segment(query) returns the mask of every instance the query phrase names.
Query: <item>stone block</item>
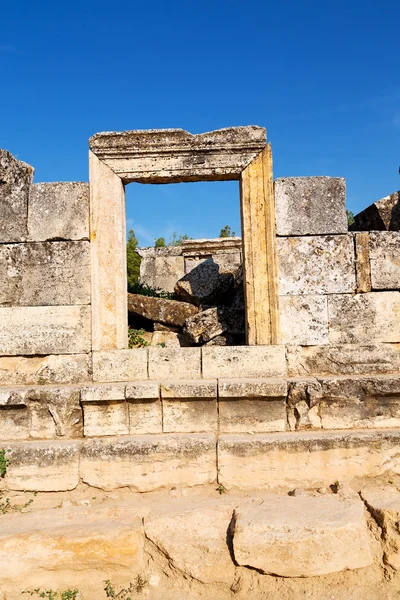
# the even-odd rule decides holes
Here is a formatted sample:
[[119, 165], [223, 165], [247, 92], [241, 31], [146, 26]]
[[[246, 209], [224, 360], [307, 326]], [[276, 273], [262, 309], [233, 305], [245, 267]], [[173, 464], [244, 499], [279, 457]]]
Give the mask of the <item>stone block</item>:
[[286, 237], [277, 239], [278, 272], [279, 280], [279, 295], [289, 295], [342, 294], [354, 292], [356, 287], [355, 272], [355, 258], [353, 236], [349, 235], [332, 235], [301, 237]]
[[38, 306], [36, 307], [0, 307], [0, 321], [3, 325], [0, 334], [0, 355], [19, 355], [74, 354], [89, 352], [91, 347], [91, 339], [90, 306]]
[[283, 486], [288, 489], [296, 488], [329, 486], [336, 480], [343, 484], [357, 477], [375, 477], [390, 472], [400, 473], [400, 460], [398, 454], [398, 445], [400, 441], [400, 432], [395, 430], [381, 431], [338, 431], [292, 432], [246, 435], [233, 434], [220, 436], [218, 443], [219, 482], [228, 489], [235, 486], [241, 489], [268, 489]]
[[286, 431], [286, 403], [287, 385], [285, 380], [263, 379], [220, 379], [218, 385], [219, 407], [219, 421], [220, 431], [226, 433], [255, 433], [275, 431]]
[[70, 355], [58, 355], [26, 357], [22, 356], [10, 357], [12, 356], [0, 357], [0, 385], [10, 386], [13, 385], [39, 385], [67, 383], [73, 384], [78, 383], [87, 383], [91, 378], [91, 357], [86, 354], [80, 354], [74, 355]]
[[364, 512], [364, 505], [358, 497], [346, 498], [331, 494], [323, 496], [311, 497], [272, 496], [264, 499], [260, 506], [250, 504], [239, 506], [235, 511], [233, 535], [233, 553], [237, 564], [255, 569], [259, 572], [280, 577], [306, 577], [321, 576], [330, 573], [357, 569], [369, 566], [373, 560], [371, 540]]
[[369, 233], [355, 233], [354, 235], [356, 259], [356, 293], [365, 293], [371, 291], [371, 276], [370, 253], [370, 240]]
[[202, 357], [203, 377], [207, 379], [216, 378], [247, 378], [276, 377], [285, 376], [286, 372], [285, 350], [284, 346], [278, 345], [272, 346], [249, 346], [227, 347], [212, 346], [202, 348]]
[[200, 263], [178, 281], [175, 287], [175, 293], [179, 299], [197, 306], [208, 305], [222, 305], [227, 304], [233, 288], [237, 266], [229, 263], [218, 262], [218, 257], [210, 258]]
[[90, 255], [89, 242], [42, 242], [38, 243], [0, 245], [0, 305], [5, 306], [32, 306], [90, 304]]
[[185, 274], [184, 259], [182, 255], [182, 250], [179, 245], [178, 247], [156, 248], [139, 248], [138, 252], [142, 259], [140, 266], [140, 283], [156, 289], [160, 289], [173, 294], [176, 282]]
[[29, 408], [31, 420], [30, 425], [30, 434], [32, 438], [39, 438], [43, 439], [60, 437], [77, 438], [82, 437], [83, 433], [83, 425], [82, 410], [80, 404], [80, 388], [66, 387], [41, 387], [29, 389], [26, 394], [26, 400], [29, 404]]
[[399, 255], [400, 237], [400, 232], [371, 232], [369, 235], [369, 247], [372, 289], [377, 290], [392, 290], [400, 288], [400, 259]]
[[81, 442], [75, 441], [51, 441], [22, 442], [6, 444], [10, 451], [10, 462], [4, 482], [8, 490], [40, 491], [47, 492], [72, 490], [79, 484], [79, 454]]
[[377, 377], [353, 376], [354, 377], [320, 379], [321, 393], [321, 399], [318, 406], [318, 410], [321, 420], [322, 428], [327, 429], [371, 428], [400, 427], [400, 377], [386, 376]]
[[163, 431], [167, 433], [183, 433], [216, 431], [218, 427], [217, 396], [217, 381], [212, 381], [200, 380], [198, 381], [186, 381], [162, 383], [160, 388], [163, 408]]
[[317, 375], [337, 375], [366, 374], [373, 373], [378, 374], [395, 373], [400, 371], [400, 344], [386, 344], [373, 343], [369, 344], [345, 344], [308, 347], [296, 346], [287, 346], [286, 353], [288, 372], [288, 377], [299, 377]]
[[179, 327], [184, 325], [187, 318], [191, 317], [197, 313], [198, 309], [191, 304], [167, 299], [128, 293], [128, 312], [156, 322], [164, 323]]
[[152, 381], [144, 381], [130, 384], [126, 386], [126, 398], [128, 403], [129, 421], [129, 431], [130, 435], [157, 433], [162, 433], [162, 412], [160, 399], [159, 384]]
[[384, 564], [388, 565], [398, 572], [400, 569], [400, 537], [399, 528], [400, 514], [399, 491], [395, 488], [386, 486], [368, 485], [361, 490], [361, 497], [381, 529], [382, 542], [384, 554], [383, 559]]
[[400, 231], [400, 207], [399, 202], [400, 196], [400, 192], [396, 192], [372, 204], [354, 217], [355, 222], [348, 228], [353, 231]]
[[29, 198], [28, 227], [29, 239], [33, 241], [58, 240], [83, 240], [89, 238], [89, 184], [82, 182], [53, 182], [49, 183], [38, 183], [31, 186]]
[[289, 295], [291, 296], [281, 296], [279, 301], [281, 332], [281, 340], [283, 344], [297, 344], [305, 346], [309, 346], [328, 344], [328, 319], [327, 300], [326, 296], [301, 295], [297, 296]]
[[0, 179], [1, 183], [0, 200], [0, 243], [13, 243], [27, 240], [28, 201], [29, 191], [33, 178], [34, 170], [30, 165], [18, 160], [9, 151], [0, 149]]
[[322, 391], [320, 382], [316, 379], [312, 378], [308, 378], [305, 380], [296, 380], [288, 382], [287, 410], [287, 417], [289, 428], [293, 431], [308, 429], [321, 429], [322, 425], [319, 410], [320, 403], [322, 396]]
[[84, 437], [101, 436], [129, 435], [129, 424], [128, 409], [125, 400], [109, 400], [107, 401], [98, 401], [82, 402], [83, 406], [84, 424]]
[[114, 350], [93, 352], [93, 380], [97, 382], [116, 382], [142, 380], [148, 378], [148, 362], [147, 349], [141, 349]]
[[328, 297], [328, 307], [330, 323], [329, 328], [329, 343], [334, 344], [372, 344], [378, 342], [387, 343], [400, 342], [400, 292], [372, 292], [363, 294], [351, 295], [333, 295]]
[[26, 406], [22, 405], [16, 406], [8, 406], [4, 407], [0, 405], [0, 438], [2, 442], [10, 440], [20, 440], [29, 438], [29, 427], [30, 421], [29, 412]]
[[108, 385], [93, 385], [82, 388], [81, 392], [81, 396], [82, 402], [95, 402], [113, 400], [125, 400], [125, 385], [115, 384], [110, 384]]
[[276, 214], [276, 231], [279, 236], [338, 234], [347, 233], [348, 229], [346, 210], [346, 186], [344, 178], [322, 177], [301, 177], [279, 178], [274, 183]]
[[201, 377], [201, 348], [165, 348], [151, 347], [149, 350], [149, 379], [197, 379]]
[[173, 435], [132, 436], [119, 440], [91, 440], [86, 442], [82, 448], [80, 466], [80, 474], [83, 481], [88, 484], [106, 490], [129, 486], [136, 492], [146, 492], [161, 488], [188, 487], [213, 483], [216, 479], [216, 469], [215, 450], [216, 440], [214, 434], [179, 434]]

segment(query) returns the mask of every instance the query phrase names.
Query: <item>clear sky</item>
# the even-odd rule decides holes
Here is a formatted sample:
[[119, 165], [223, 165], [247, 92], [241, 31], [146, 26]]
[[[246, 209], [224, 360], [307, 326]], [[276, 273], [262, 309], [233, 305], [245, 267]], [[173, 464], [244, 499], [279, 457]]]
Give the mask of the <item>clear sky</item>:
[[[35, 181], [88, 180], [87, 139], [98, 131], [178, 127], [197, 133], [230, 126], [252, 124], [265, 126], [274, 151], [274, 176], [326, 175], [347, 177], [347, 207], [356, 213], [373, 201], [399, 189], [400, 139], [400, 2], [395, 0], [376, 1], [338, 0], [329, 3], [319, 0], [202, 0], [137, 1], [71, 0], [60, 3], [47, 0], [2, 2], [0, 21], [0, 145], [36, 168]], [[238, 183], [231, 182], [159, 186], [130, 185], [127, 189], [127, 224], [134, 227], [141, 245], [150, 245], [155, 237], [186, 233], [192, 237], [215, 237], [226, 223], [240, 233]]]

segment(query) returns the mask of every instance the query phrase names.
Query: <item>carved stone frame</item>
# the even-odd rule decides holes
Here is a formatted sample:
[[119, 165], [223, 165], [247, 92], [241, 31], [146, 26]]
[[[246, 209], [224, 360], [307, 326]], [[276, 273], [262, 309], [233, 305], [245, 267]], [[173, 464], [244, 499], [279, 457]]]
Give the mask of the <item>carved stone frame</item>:
[[240, 180], [240, 188], [245, 299], [246, 307], [246, 332], [248, 345], [276, 344], [280, 342], [276, 254], [275, 215], [272, 172], [272, 153], [270, 144], [266, 144], [265, 129], [251, 126], [232, 128], [196, 135], [180, 130], [156, 130], [101, 133], [92, 137], [89, 142], [91, 278], [92, 327], [92, 350], [124, 349], [128, 347], [127, 324], [127, 304], [125, 184], [132, 182], [151, 183], [174, 183], [186, 181]]

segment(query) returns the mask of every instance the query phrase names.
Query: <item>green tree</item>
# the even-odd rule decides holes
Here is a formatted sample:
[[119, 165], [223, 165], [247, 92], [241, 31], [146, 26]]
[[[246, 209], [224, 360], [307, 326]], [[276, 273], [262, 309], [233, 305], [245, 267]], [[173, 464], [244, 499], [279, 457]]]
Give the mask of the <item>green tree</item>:
[[139, 278], [140, 272], [140, 268], [141, 258], [136, 250], [138, 245], [138, 241], [132, 228], [128, 233], [128, 239], [126, 247], [127, 257], [127, 270], [128, 290], [137, 283]]
[[354, 214], [354, 212], [347, 210], [346, 211], [348, 223], [348, 225], [352, 225], [355, 221]]
[[171, 246], [179, 246], [181, 245], [183, 241], [191, 239], [194, 239], [189, 237], [187, 234], [181, 235], [178, 238], [176, 232], [174, 232], [172, 238], [169, 243], [168, 245]]
[[220, 231], [219, 237], [224, 238], [231, 237], [235, 237], [237, 232], [231, 231], [231, 227], [229, 225], [225, 225]]
[[160, 237], [155, 240], [155, 248], [164, 247], [166, 247], [166, 242], [164, 237]]

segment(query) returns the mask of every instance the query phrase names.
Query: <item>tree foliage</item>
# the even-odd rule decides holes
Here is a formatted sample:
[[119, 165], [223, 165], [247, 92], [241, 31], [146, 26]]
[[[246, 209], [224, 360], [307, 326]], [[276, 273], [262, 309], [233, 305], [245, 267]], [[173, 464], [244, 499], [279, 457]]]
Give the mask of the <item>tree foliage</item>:
[[347, 217], [348, 223], [348, 225], [352, 225], [355, 221], [354, 216], [354, 212], [352, 211], [346, 210]]
[[166, 242], [164, 237], [160, 237], [155, 240], [155, 248], [164, 247], [166, 247]]
[[225, 225], [220, 231], [219, 238], [235, 237], [237, 232], [231, 231], [231, 227], [229, 225]]
[[134, 286], [138, 281], [140, 273], [140, 268], [141, 258], [136, 250], [138, 245], [138, 241], [132, 228], [128, 233], [128, 239], [126, 247], [127, 257], [127, 270], [128, 290]]

